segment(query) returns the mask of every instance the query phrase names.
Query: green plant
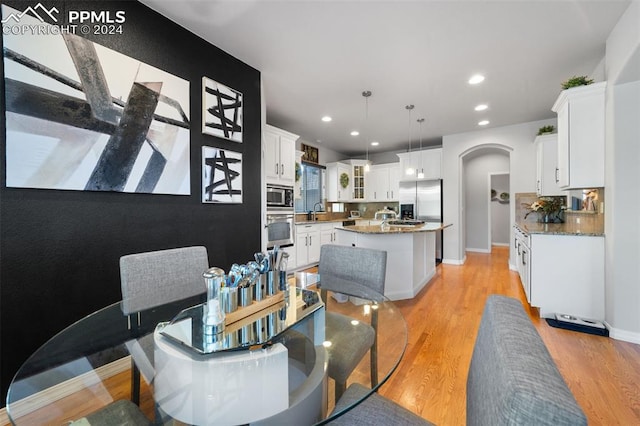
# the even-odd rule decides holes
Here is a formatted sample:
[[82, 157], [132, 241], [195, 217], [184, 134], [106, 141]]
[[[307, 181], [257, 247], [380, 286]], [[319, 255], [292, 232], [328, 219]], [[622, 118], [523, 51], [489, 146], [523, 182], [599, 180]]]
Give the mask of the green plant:
[[548, 126], [543, 126], [539, 128], [537, 135], [541, 135], [554, 132], [555, 128], [555, 126], [553, 125], [546, 125]]
[[592, 84], [595, 81], [592, 79], [588, 79], [587, 76], [573, 76], [573, 77], [567, 80], [561, 84], [563, 90], [565, 90], [574, 87], [588, 85]]
[[348, 187], [349, 183], [349, 176], [348, 174], [343, 172], [340, 176], [340, 184], [343, 189], [345, 189]]
[[300, 179], [302, 173], [300, 164], [297, 161], [295, 164], [295, 180], [297, 183]]

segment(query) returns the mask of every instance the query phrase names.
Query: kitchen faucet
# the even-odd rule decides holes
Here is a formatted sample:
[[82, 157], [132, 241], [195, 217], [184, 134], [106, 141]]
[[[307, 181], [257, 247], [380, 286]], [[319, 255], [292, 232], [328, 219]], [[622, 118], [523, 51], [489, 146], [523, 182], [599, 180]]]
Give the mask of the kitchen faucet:
[[322, 207], [322, 203], [320, 202], [316, 202], [313, 207], [313, 220], [315, 223], [316, 219], [316, 215], [317, 211], [316, 208], [318, 205]]

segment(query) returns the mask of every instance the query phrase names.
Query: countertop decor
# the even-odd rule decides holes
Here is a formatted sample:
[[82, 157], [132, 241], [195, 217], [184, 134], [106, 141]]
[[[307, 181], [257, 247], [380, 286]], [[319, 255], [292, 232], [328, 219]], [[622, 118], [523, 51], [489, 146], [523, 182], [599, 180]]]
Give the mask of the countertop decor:
[[538, 213], [539, 217], [538, 221], [544, 223], [560, 223], [565, 222], [561, 214], [565, 207], [564, 202], [565, 197], [541, 197], [529, 205], [523, 205], [528, 211], [523, 218], [525, 219], [532, 213]]

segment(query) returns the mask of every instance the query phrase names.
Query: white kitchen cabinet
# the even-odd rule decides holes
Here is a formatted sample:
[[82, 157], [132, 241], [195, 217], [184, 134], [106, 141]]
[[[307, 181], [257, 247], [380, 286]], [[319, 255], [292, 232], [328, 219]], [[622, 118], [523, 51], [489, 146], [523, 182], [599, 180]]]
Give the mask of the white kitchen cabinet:
[[264, 133], [264, 141], [265, 145], [264, 154], [264, 165], [266, 182], [293, 186], [295, 179], [295, 160], [296, 156], [295, 143], [299, 136], [269, 125], [266, 125]]
[[320, 246], [327, 244], [337, 244], [337, 235], [336, 228], [342, 225], [338, 222], [332, 222], [320, 224]]
[[[400, 180], [405, 181], [427, 180], [440, 179], [442, 175], [441, 171], [442, 153], [442, 148], [436, 148], [418, 151], [413, 151], [409, 153], [401, 153], [397, 154], [400, 159], [400, 165], [401, 171]], [[407, 175], [405, 170], [410, 166], [414, 169], [414, 173], [411, 175]], [[418, 179], [418, 173], [423, 170], [424, 177]]]
[[556, 178], [557, 160], [558, 149], [557, 148], [557, 134], [552, 134], [548, 135], [543, 135], [536, 137], [535, 142], [537, 160], [536, 181], [536, 191], [538, 196], [562, 196], [567, 194], [558, 186]]
[[365, 166], [368, 162], [365, 160], [349, 160], [349, 164], [351, 165], [351, 170], [352, 182], [351, 187], [352, 191], [351, 198], [352, 201], [363, 201], [365, 197], [366, 186], [368, 185], [368, 178], [365, 172]]
[[556, 314], [567, 314], [582, 318], [597, 320], [604, 320], [604, 236], [589, 236], [542, 234], [530, 234], [530, 246], [516, 244], [517, 263], [525, 293], [529, 290], [528, 299], [531, 306], [539, 307], [541, 317], [552, 317]]
[[[351, 165], [343, 162], [336, 162], [326, 164], [326, 179], [327, 201], [332, 202], [341, 202], [350, 201], [352, 197], [352, 186]], [[344, 173], [347, 178], [347, 185], [344, 187], [341, 183], [341, 177]]]
[[574, 189], [598, 187], [604, 187], [605, 114], [605, 95], [606, 81], [589, 85], [563, 90], [553, 106], [552, 111], [556, 112], [558, 117], [558, 131], [557, 178], [559, 187], [565, 189]]
[[320, 255], [320, 248], [321, 244], [320, 237], [320, 225], [316, 224], [300, 224], [296, 226], [296, 263], [298, 267], [310, 265], [318, 263]]
[[398, 201], [399, 193], [400, 169], [400, 165], [396, 163], [384, 164], [371, 166], [369, 173], [368, 171], [365, 197], [366, 201], [372, 202], [385, 201]]

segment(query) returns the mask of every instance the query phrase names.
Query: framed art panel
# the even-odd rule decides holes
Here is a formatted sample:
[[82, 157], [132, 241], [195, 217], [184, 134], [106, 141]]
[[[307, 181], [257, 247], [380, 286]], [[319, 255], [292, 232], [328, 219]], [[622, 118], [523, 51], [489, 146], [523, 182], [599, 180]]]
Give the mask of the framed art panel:
[[303, 152], [302, 160], [308, 162], [318, 164], [319, 159], [318, 156], [318, 148], [304, 144], [300, 144]]
[[202, 81], [203, 91], [203, 108], [202, 133], [219, 137], [241, 143], [243, 142], [243, 94], [204, 76]]
[[[70, 33], [52, 32], [45, 34], [7, 34], [3, 36], [6, 106], [6, 187], [185, 195], [190, 195], [190, 147], [189, 82], [145, 63]], [[47, 25], [26, 13], [21, 19], [21, 24]], [[3, 16], [16, 11], [3, 4]]]
[[242, 204], [242, 153], [205, 146], [203, 146], [202, 153], [202, 203], [229, 203]]

